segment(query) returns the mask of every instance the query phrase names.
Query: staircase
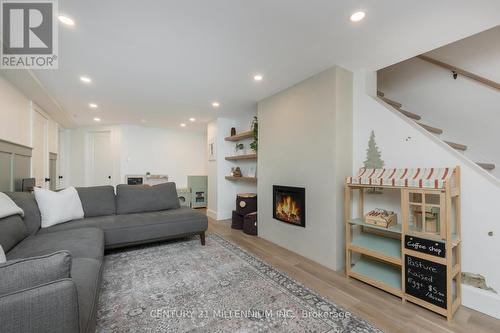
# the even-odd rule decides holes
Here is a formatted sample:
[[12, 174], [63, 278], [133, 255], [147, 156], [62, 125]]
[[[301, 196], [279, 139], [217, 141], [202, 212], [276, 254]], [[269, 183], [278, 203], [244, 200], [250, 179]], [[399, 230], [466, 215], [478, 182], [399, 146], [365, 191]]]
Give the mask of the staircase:
[[[383, 92], [377, 91], [378, 97], [386, 103], [393, 107], [402, 114], [416, 122], [417, 124], [432, 134], [439, 135], [443, 134], [443, 130], [439, 128], [434, 127], [421, 122], [421, 116], [417, 114], [404, 110], [402, 104], [396, 101], [386, 98]], [[451, 147], [458, 151], [463, 152], [467, 151], [467, 146], [462, 144], [446, 141], [442, 140]], [[488, 171], [495, 169], [495, 164], [489, 163], [480, 162], [476, 162], [477, 165]]]

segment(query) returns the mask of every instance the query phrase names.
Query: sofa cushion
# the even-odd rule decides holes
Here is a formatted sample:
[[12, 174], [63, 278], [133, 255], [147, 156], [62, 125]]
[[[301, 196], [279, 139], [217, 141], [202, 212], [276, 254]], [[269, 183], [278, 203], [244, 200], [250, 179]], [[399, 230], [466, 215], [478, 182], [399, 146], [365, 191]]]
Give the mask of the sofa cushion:
[[66, 250], [70, 252], [73, 258], [89, 258], [102, 260], [104, 249], [104, 238], [103, 231], [98, 228], [82, 228], [80, 229], [66, 230], [47, 233], [39, 233], [26, 238], [10, 251], [7, 255], [8, 260], [38, 256], [62, 250]]
[[116, 208], [114, 186], [96, 186], [94, 187], [77, 187], [76, 189], [80, 198], [83, 208], [85, 217], [94, 217], [99, 216], [112, 215], [116, 214]]
[[78, 297], [80, 328], [80, 332], [88, 333], [95, 332], [97, 307], [98, 300], [101, 282], [103, 262], [100, 260], [85, 258], [77, 258], [73, 260], [71, 272], [71, 277], [76, 285]]
[[29, 234], [33, 234], [37, 232], [40, 228], [41, 224], [41, 217], [39, 209], [33, 193], [25, 192], [5, 192], [16, 204], [18, 206], [24, 211], [24, 215], [23, 220], [26, 226], [27, 230]]
[[198, 233], [207, 230], [208, 224], [207, 216], [191, 208], [181, 207], [183, 208], [154, 212], [120, 215], [90, 218], [73, 221], [42, 230], [40, 233], [42, 234], [75, 228], [90, 227], [98, 227], [104, 229], [106, 248], [111, 248], [124, 246], [130, 244], [135, 244], [170, 238], [180, 235]]
[[129, 244], [140, 243], [147, 241], [160, 240], [175, 237], [181, 235], [198, 233], [207, 229], [208, 225], [208, 221], [206, 216], [189, 208], [144, 213], [121, 215], [117, 215], [115, 222], [104, 226], [106, 245], [108, 248], [125, 246]]
[[41, 332], [60, 333], [80, 333], [79, 325], [79, 312], [77, 291], [75, 283], [71, 279], [61, 279], [34, 287], [17, 291], [0, 297], [0, 325], [2, 333], [37, 333]]
[[118, 185], [116, 191], [117, 214], [125, 214], [158, 211], [179, 208], [180, 206], [177, 194], [175, 183], [171, 182], [152, 186], [128, 185]]
[[39, 231], [38, 235], [49, 233], [62, 231], [79, 229], [86, 228], [96, 228], [103, 229], [102, 226], [115, 221], [117, 215], [109, 215], [107, 216], [103, 216], [86, 218], [77, 220], [69, 221], [69, 222], [53, 226], [48, 228], [42, 229]]
[[46, 255], [15, 260], [10, 261], [0, 265], [0, 295], [3, 295], [62, 279], [70, 277], [70, 272], [72, 264], [71, 254], [66, 250]]
[[24, 239], [29, 235], [26, 226], [19, 215], [13, 215], [8, 217], [0, 219], [0, 244], [4, 250], [6, 252], [10, 251], [14, 246]]

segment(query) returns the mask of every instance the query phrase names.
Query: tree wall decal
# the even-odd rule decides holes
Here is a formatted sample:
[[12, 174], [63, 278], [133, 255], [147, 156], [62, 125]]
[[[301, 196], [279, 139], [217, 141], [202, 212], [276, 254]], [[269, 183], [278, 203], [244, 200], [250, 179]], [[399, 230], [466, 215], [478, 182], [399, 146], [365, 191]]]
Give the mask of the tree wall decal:
[[381, 153], [376, 143], [375, 138], [375, 134], [373, 130], [372, 130], [368, 144], [366, 160], [364, 162], [364, 167], [367, 168], [374, 169], [379, 168], [383, 168], [385, 164], [381, 157]]

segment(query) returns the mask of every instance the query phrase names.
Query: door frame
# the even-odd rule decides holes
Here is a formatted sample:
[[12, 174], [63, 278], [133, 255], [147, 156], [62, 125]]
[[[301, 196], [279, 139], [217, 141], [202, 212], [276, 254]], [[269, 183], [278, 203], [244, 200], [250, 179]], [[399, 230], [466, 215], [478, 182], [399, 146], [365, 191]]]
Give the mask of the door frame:
[[[44, 180], [49, 177], [49, 144], [48, 140], [49, 130], [49, 118], [47, 114], [34, 104], [32, 104], [31, 123], [31, 145], [34, 151], [34, 126], [36, 114], [37, 113], [43, 118], [45, 119], [44, 123], [43, 138], [44, 142], [43, 143], [44, 148], [43, 161], [44, 169], [43, 176]], [[31, 177], [34, 177], [33, 157], [33, 153], [31, 159], [31, 163], [30, 169]], [[49, 186], [48, 182], [44, 181], [42, 187], [47, 189]]]
[[[58, 165], [57, 178], [58, 176], [57, 183], [57, 188], [59, 189], [68, 187], [69, 183], [69, 175], [70, 177], [69, 168], [69, 158], [70, 156], [69, 151], [70, 147], [69, 140], [69, 134], [68, 130], [61, 127], [57, 130], [59, 131], [58, 138]], [[58, 178], [62, 176], [62, 179]]]

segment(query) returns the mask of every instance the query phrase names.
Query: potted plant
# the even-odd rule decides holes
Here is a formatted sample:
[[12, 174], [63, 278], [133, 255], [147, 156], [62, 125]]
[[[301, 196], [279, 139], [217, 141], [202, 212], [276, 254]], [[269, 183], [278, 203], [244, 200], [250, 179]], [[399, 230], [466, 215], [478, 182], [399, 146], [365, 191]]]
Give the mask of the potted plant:
[[240, 155], [244, 154], [244, 144], [242, 143], [236, 143], [235, 148], [235, 153], [236, 155]]
[[258, 150], [258, 119], [255, 115], [251, 125], [251, 129], [253, 133], [253, 140], [250, 144], [250, 147], [256, 154]]

